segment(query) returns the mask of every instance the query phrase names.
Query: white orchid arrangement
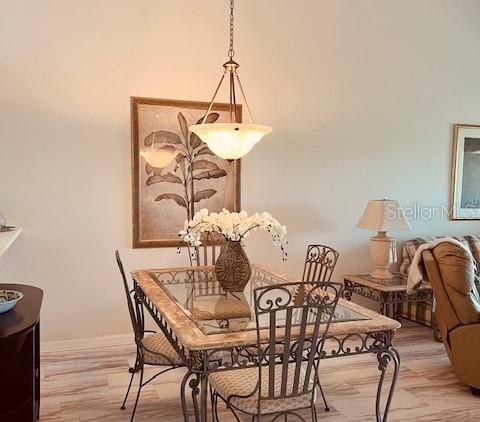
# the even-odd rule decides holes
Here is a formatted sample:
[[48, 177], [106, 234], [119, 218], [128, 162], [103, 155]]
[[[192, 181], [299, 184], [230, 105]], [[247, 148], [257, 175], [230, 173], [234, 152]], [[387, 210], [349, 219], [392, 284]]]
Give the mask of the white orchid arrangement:
[[286, 227], [281, 225], [271, 214], [266, 212], [258, 213], [248, 216], [247, 211], [235, 212], [231, 212], [224, 208], [220, 213], [210, 212], [204, 208], [193, 215], [193, 219], [185, 221], [184, 229], [178, 233], [188, 245], [195, 246], [201, 246], [202, 233], [220, 233], [227, 241], [243, 241], [252, 231], [262, 230], [267, 232], [271, 235], [274, 245], [281, 248], [283, 261], [287, 256], [285, 249], [287, 243], [286, 236]]

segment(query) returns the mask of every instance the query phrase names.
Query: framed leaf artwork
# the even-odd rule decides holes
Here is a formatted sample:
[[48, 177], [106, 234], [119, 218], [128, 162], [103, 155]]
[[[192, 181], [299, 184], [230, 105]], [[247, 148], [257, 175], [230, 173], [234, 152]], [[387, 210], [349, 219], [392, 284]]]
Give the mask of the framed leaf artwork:
[[451, 200], [452, 207], [451, 218], [454, 220], [480, 220], [480, 125], [454, 124], [454, 139], [452, 165]]
[[[188, 130], [190, 125], [202, 122], [208, 109], [209, 103], [203, 102], [131, 97], [132, 150], [133, 238], [133, 248], [183, 246], [182, 242], [177, 233], [183, 228], [185, 220], [192, 218], [195, 212], [202, 208], [206, 208], [214, 212], [225, 208], [231, 211], [240, 211], [240, 177], [241, 167], [240, 160], [229, 161], [216, 157], [199, 137]], [[206, 123], [230, 121], [230, 104], [218, 103], [213, 106], [206, 119]], [[237, 104], [237, 115], [241, 117], [241, 106]], [[148, 154], [154, 154], [155, 159], [150, 159]]]

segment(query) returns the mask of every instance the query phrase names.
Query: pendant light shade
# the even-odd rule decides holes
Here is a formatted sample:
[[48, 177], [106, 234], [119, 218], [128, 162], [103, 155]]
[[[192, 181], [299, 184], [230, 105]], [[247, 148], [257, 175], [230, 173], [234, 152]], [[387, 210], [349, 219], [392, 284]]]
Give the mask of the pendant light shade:
[[[256, 124], [253, 121], [250, 109], [247, 102], [245, 94], [237, 72], [239, 64], [233, 60], [234, 54], [233, 44], [234, 34], [233, 24], [234, 20], [233, 12], [234, 6], [234, 0], [230, 0], [230, 45], [228, 53], [228, 61], [223, 65], [224, 71], [217, 86], [207, 112], [201, 124], [192, 125], [188, 129], [198, 135], [201, 140], [205, 142], [214, 154], [224, 159], [230, 160], [239, 159], [248, 153], [253, 147], [258, 142], [266, 135], [272, 132], [272, 128], [264, 125]], [[206, 120], [212, 108], [218, 92], [227, 74], [229, 78], [230, 92], [230, 123], [206, 123]], [[237, 114], [236, 91], [237, 85], [243, 98], [247, 111], [249, 123], [240, 123]]]
[[272, 128], [267, 126], [256, 124], [226, 123], [213, 123], [211, 124], [199, 124], [190, 126], [190, 130], [198, 135], [208, 146], [214, 154], [224, 159], [230, 160], [239, 159], [248, 153], [256, 143], [260, 141], [262, 137], [272, 132]]

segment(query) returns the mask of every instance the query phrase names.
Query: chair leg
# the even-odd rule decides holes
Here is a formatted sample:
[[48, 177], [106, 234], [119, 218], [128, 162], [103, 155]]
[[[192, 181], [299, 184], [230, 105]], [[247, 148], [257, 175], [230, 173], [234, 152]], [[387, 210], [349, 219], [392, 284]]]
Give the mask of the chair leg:
[[216, 418], [216, 412], [215, 395], [211, 386], [209, 386], [210, 394], [211, 409], [212, 417], [212, 421], [214, 422], [218, 422], [218, 418]]
[[312, 416], [312, 420], [313, 422], [317, 422], [317, 414], [316, 410], [315, 403], [313, 403], [311, 408]]
[[140, 369], [140, 376], [139, 385], [135, 402], [131, 417], [130, 422], [133, 422], [136, 410], [140, 395], [142, 387], [143, 382], [144, 370], [144, 366], [142, 361]]
[[[212, 407], [212, 414], [214, 422], [220, 422], [220, 419], [218, 415], [218, 409], [219, 395], [210, 387], [211, 389], [213, 402]], [[237, 421], [239, 420], [237, 415], [232, 411], [233, 416], [235, 417]]]
[[128, 397], [131, 387], [135, 373], [133, 370], [131, 373], [130, 379], [126, 393], [126, 394], [123, 401], [121, 408], [121, 410], [125, 410], [125, 405], [128, 398]]
[[140, 359], [140, 353], [137, 345], [137, 349], [136, 360], [133, 367], [130, 367], [128, 371], [133, 374], [134, 373], [138, 372], [138, 370]]
[[325, 411], [328, 412], [330, 411], [330, 409], [327, 403], [326, 398], [325, 396], [320, 382], [319, 381], [318, 385], [325, 407]]

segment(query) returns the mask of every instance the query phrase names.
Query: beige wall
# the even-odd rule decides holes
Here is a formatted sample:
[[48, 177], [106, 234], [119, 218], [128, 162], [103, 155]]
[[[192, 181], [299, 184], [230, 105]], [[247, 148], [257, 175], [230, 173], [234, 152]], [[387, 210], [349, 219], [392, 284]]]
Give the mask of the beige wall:
[[[329, 243], [342, 251], [337, 273], [368, 270], [368, 233], [353, 228], [369, 198], [386, 197], [398, 199], [405, 205], [440, 206], [448, 202], [452, 122], [480, 123], [480, 26], [480, 2], [475, 0], [354, 0], [346, 1], [238, 0], [237, 53], [242, 77], [257, 121], [271, 124], [276, 131], [248, 155], [243, 164], [243, 205], [248, 211], [269, 210], [289, 228], [289, 262], [282, 264], [280, 252], [272, 248], [265, 234], [256, 234], [247, 241], [250, 259], [299, 275], [306, 243], [315, 242]], [[219, 76], [227, 42], [227, 1], [99, 0], [0, 0], [0, 210], [11, 223], [24, 227], [24, 235], [0, 261], [0, 281], [29, 282], [43, 288], [46, 295], [42, 314], [44, 339], [52, 340], [127, 332], [129, 328], [119, 278], [113, 261], [113, 249], [120, 248], [130, 267], [170, 265], [187, 261], [173, 250], [131, 250], [130, 131], [129, 99], [130, 95], [199, 100], [208, 100]], [[480, 233], [480, 222], [451, 222], [440, 220], [411, 222], [416, 234], [449, 234]], [[414, 234], [398, 234], [402, 240]]]

